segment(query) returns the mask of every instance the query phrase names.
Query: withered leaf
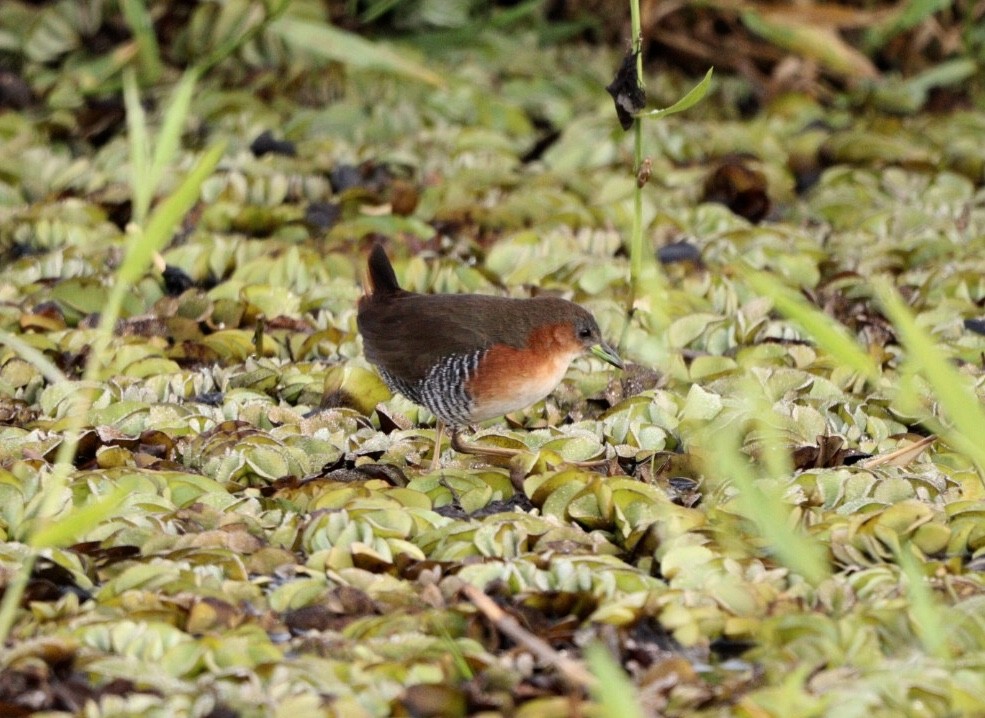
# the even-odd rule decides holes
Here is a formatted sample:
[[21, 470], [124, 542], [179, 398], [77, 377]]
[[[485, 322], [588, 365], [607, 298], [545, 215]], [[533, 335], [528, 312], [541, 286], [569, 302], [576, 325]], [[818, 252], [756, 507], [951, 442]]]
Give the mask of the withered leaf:
[[613, 80], [606, 88], [607, 92], [612, 96], [616, 113], [622, 128], [628, 131], [633, 125], [635, 115], [644, 109], [646, 105], [646, 94], [637, 71], [637, 59], [640, 51], [634, 52], [630, 51], [624, 57]]

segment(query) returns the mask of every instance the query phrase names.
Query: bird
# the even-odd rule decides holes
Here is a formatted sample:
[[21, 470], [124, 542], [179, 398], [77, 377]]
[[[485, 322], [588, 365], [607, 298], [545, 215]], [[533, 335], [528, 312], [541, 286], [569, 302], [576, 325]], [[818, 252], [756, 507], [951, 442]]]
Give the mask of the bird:
[[376, 243], [368, 256], [366, 285], [357, 307], [357, 327], [362, 339], [364, 356], [378, 371], [387, 387], [432, 412], [438, 421], [431, 469], [438, 465], [443, 424], [450, 428], [452, 448], [461, 453], [512, 456], [522, 452], [501, 447], [479, 446], [462, 441], [461, 434], [465, 427], [528, 407], [550, 394], [563, 378], [572, 360], [588, 352], [619, 369], [625, 366], [615, 350], [603, 340], [599, 326], [590, 312], [571, 301], [555, 297], [514, 298], [472, 294], [424, 294], [402, 290], [383, 245]]

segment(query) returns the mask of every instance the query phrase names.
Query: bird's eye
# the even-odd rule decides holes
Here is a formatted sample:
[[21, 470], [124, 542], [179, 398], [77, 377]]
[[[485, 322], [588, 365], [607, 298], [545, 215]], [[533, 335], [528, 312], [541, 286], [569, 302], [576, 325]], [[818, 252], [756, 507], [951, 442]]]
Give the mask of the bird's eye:
[[590, 327], [584, 326], [578, 330], [578, 334], [579, 338], [583, 339], [587, 339], [592, 337], [592, 331]]

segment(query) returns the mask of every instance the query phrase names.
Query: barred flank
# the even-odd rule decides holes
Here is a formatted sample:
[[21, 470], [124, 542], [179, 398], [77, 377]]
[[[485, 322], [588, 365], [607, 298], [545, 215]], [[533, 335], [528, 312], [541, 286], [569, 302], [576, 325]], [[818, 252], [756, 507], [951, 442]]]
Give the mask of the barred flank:
[[377, 367], [390, 389], [399, 392], [412, 401], [424, 406], [449, 426], [463, 426], [469, 424], [474, 407], [474, 403], [466, 388], [468, 382], [475, 372], [484, 352], [478, 351], [468, 354], [459, 354], [445, 357], [433, 367], [422, 381], [414, 383], [408, 383], [392, 375], [382, 367]]

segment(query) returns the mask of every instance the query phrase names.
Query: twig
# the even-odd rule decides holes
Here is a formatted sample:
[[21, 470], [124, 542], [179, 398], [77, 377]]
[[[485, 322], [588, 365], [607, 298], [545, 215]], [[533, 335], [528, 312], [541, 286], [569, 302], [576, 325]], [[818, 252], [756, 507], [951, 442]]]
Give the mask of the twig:
[[554, 649], [542, 639], [523, 628], [515, 618], [502, 610], [492, 599], [479, 589], [469, 584], [464, 584], [462, 590], [466, 596], [500, 631], [525, 648], [541, 662], [556, 669], [570, 685], [588, 690], [595, 686], [597, 680], [584, 666], [581, 662], [566, 657]]
[[893, 451], [871, 457], [858, 463], [862, 468], [869, 469], [884, 465], [905, 466], [909, 464], [914, 460], [929, 446], [938, 439], [934, 434], [912, 443], [906, 444]]

